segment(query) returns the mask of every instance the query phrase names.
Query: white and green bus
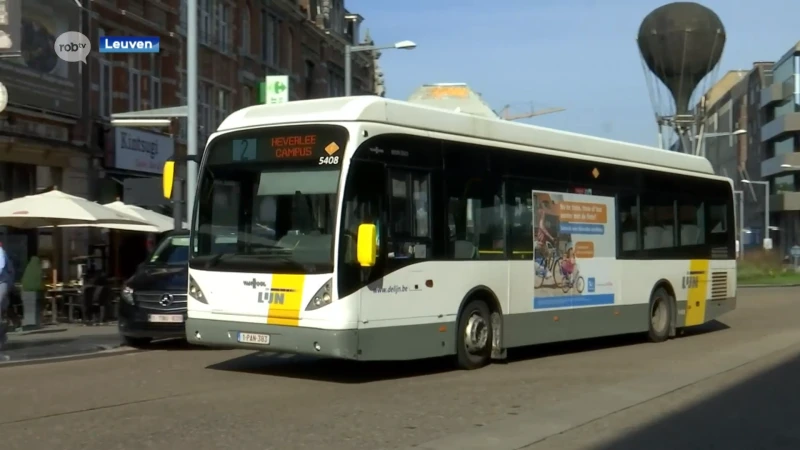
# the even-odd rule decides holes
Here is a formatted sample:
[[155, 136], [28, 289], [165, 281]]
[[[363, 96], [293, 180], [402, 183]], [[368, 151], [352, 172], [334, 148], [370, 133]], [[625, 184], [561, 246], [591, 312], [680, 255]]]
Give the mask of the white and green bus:
[[[357, 360], [401, 360], [454, 355], [460, 368], [473, 369], [505, 356], [508, 348], [592, 337], [641, 332], [656, 342], [665, 341], [683, 328], [703, 324], [736, 307], [736, 274], [733, 190], [729, 179], [715, 176], [708, 161], [699, 157], [366, 95], [250, 107], [231, 114], [209, 140], [200, 165], [191, 231], [192, 247], [189, 265], [187, 339], [194, 344], [219, 348], [243, 348]], [[165, 180], [172, 180], [172, 165], [165, 167]]]

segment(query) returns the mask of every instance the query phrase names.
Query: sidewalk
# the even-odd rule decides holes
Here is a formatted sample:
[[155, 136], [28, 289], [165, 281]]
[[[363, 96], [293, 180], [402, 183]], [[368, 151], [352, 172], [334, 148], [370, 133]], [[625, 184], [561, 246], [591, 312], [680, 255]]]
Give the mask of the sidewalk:
[[94, 326], [88, 326], [73, 324], [48, 325], [31, 331], [13, 331], [8, 333], [8, 340], [4, 348], [0, 352], [5, 358], [0, 359], [0, 367], [5, 364], [53, 358], [86, 355], [119, 347], [121, 343], [116, 324], [106, 324]]

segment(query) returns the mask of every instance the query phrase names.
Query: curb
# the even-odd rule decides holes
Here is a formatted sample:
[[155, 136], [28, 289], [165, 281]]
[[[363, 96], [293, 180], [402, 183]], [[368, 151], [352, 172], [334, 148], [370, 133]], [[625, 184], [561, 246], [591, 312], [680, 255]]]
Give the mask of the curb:
[[740, 284], [736, 287], [741, 288], [755, 289], [762, 288], [783, 288], [800, 287], [800, 283], [791, 283], [787, 284], [749, 284], [751, 285], [745, 284]]
[[99, 345], [92, 349], [67, 355], [17, 360], [13, 360], [0, 362], [0, 371], [4, 368], [17, 367], [31, 365], [60, 362], [94, 359], [115, 355], [121, 355], [129, 353], [139, 352], [140, 350], [125, 346], [119, 345], [115, 346]]

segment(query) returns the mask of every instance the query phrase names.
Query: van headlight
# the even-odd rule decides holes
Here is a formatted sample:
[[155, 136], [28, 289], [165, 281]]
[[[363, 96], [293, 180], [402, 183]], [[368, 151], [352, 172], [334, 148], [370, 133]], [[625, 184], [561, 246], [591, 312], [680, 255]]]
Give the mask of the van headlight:
[[207, 300], [203, 292], [193, 278], [190, 275], [189, 280], [188, 295], [192, 298], [204, 304], [208, 304]]
[[131, 287], [127, 286], [123, 286], [123, 287], [120, 292], [120, 296], [122, 300], [131, 305], [135, 304], [134, 303], [134, 291]]
[[307, 311], [312, 311], [324, 307], [332, 302], [332, 279], [329, 279], [312, 297], [305, 309]]

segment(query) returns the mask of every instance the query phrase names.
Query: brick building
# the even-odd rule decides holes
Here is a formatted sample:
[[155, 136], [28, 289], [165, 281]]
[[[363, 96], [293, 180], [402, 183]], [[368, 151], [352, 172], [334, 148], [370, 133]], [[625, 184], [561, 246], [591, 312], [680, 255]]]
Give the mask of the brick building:
[[[115, 113], [185, 105], [185, 0], [83, 0], [83, 10], [70, 0], [23, 0], [22, 5], [24, 55], [44, 54], [41, 58], [0, 59], [0, 78], [9, 90], [9, 106], [0, 115], [0, 201], [30, 194], [53, 185], [73, 194], [106, 202], [120, 198], [124, 201], [170, 212], [160, 197], [159, 176], [164, 161], [174, 153], [185, 152], [185, 127], [180, 127], [174, 137], [161, 130], [110, 128], [110, 114]], [[342, 95], [344, 88], [343, 51], [346, 44], [359, 43], [361, 17], [346, 10], [341, 0], [199, 0], [199, 105], [200, 143], [231, 111], [254, 103], [265, 74], [290, 75], [292, 100]], [[92, 52], [85, 70], [56, 58], [50, 41], [65, 31], [81, 30], [96, 46], [101, 35], [160, 36], [161, 52], [155, 55], [103, 54]], [[13, 258], [23, 261], [33, 253], [47, 258], [54, 246], [52, 232], [16, 230], [0, 227], [0, 239]], [[382, 92], [381, 77], [376, 65], [378, 54], [353, 54], [354, 94]], [[86, 229], [65, 230], [64, 248], [75, 254], [85, 254], [89, 238]]]
[[[344, 88], [343, 45], [357, 43], [362, 18], [345, 10], [342, 0], [276, 0], [268, 2], [252, 0], [198, 0], [199, 131], [201, 144], [226, 116], [236, 109], [254, 104], [257, 100], [259, 83], [268, 75], [290, 75], [290, 101], [342, 95]], [[161, 53], [157, 55], [119, 55], [95, 54], [92, 69], [92, 109], [97, 128], [98, 145], [105, 153], [106, 178], [99, 182], [101, 197], [125, 197], [124, 189], [110, 185], [124, 180], [133, 202], [151, 207], [160, 202], [158, 174], [163, 163], [174, 152], [185, 153], [186, 128], [183, 120], [174, 138], [162, 134], [164, 130], [112, 129], [107, 125], [110, 113], [186, 105], [185, 37], [186, 33], [186, 0], [118, 0], [112, 3], [99, 0], [93, 3], [92, 39], [96, 41], [103, 35], [147, 35], [161, 37]], [[355, 94], [382, 92], [381, 76], [376, 67], [379, 53], [354, 53], [353, 70]]]

